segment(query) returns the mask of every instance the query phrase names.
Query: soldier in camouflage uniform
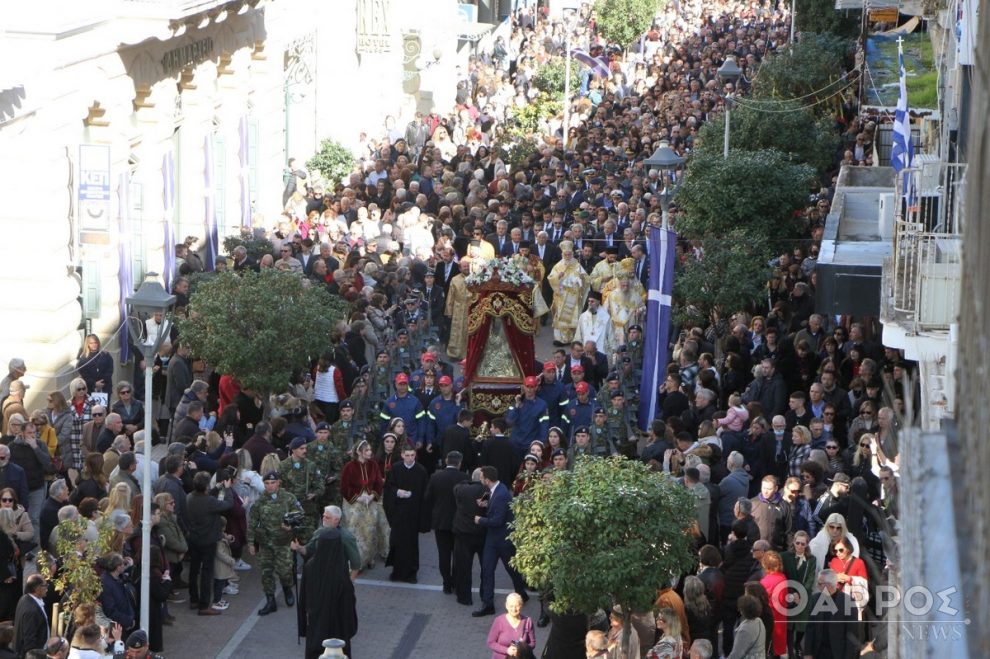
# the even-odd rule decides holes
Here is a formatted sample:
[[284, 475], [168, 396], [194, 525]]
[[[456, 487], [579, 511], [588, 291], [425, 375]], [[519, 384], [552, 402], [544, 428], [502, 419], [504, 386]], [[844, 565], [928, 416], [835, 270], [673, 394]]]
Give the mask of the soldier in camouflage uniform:
[[340, 404], [340, 419], [330, 427], [330, 437], [331, 441], [341, 456], [351, 456], [354, 447], [364, 439], [354, 419], [355, 405], [349, 398]]
[[607, 424], [607, 412], [599, 407], [594, 411], [592, 425], [587, 429], [590, 436], [589, 444], [594, 455], [606, 457], [616, 454], [616, 447]]
[[251, 555], [260, 554], [259, 563], [262, 574], [262, 584], [266, 599], [266, 604], [257, 614], [263, 616], [278, 610], [275, 598], [275, 575], [277, 574], [281, 583], [287, 606], [293, 606], [295, 599], [293, 593], [293, 556], [289, 546], [292, 536], [289, 528], [282, 522], [286, 513], [303, 510], [293, 494], [280, 489], [280, 480], [278, 472], [272, 471], [263, 476], [265, 494], [252, 505], [247, 531], [247, 544]]
[[611, 440], [621, 454], [631, 459], [636, 459], [638, 455], [638, 436], [630, 415], [630, 409], [626, 407], [624, 394], [621, 389], [612, 393], [612, 405], [606, 414], [606, 425], [609, 430], [609, 436]]
[[408, 329], [403, 328], [397, 331], [396, 336], [396, 342], [389, 354], [391, 366], [391, 373], [390, 380], [393, 380], [395, 375], [402, 373], [410, 374], [414, 369], [416, 363], [415, 358], [421, 352], [414, 352], [410, 344], [411, 337]]
[[360, 434], [362, 438], [368, 439], [373, 419], [377, 421], [380, 410], [373, 407], [368, 388], [368, 374], [364, 374], [356, 379], [353, 385], [350, 400], [354, 407], [353, 421], [356, 426], [356, 432]]
[[620, 382], [620, 387], [624, 394], [630, 408], [638, 408], [639, 402], [639, 390], [641, 383], [641, 375], [635, 372], [631, 357], [627, 355], [621, 358], [619, 374]]
[[607, 412], [612, 408], [612, 396], [617, 391], [621, 391], [621, 387], [620, 378], [617, 373], [613, 372], [607, 376], [607, 383], [598, 394], [596, 400], [597, 405]]
[[[319, 472], [323, 475], [325, 484], [324, 491], [317, 499], [320, 505], [324, 506], [332, 504], [339, 505], [341, 498], [339, 488], [339, 477], [345, 458], [339, 449], [331, 440], [332, 426], [325, 422], [321, 422], [315, 430], [316, 439], [307, 445], [307, 458], [315, 464]], [[341, 410], [345, 404], [352, 405], [348, 400], [341, 404]], [[349, 407], [350, 413], [353, 413], [353, 407]]]
[[627, 341], [625, 345], [625, 350], [626, 356], [630, 357], [634, 374], [638, 376], [641, 375], [643, 366], [643, 349], [642, 328], [639, 324], [630, 325], [627, 331]]
[[371, 416], [376, 417], [381, 411], [384, 401], [394, 394], [393, 382], [394, 370], [389, 352], [382, 350], [378, 352], [375, 365], [370, 369], [368, 375], [368, 396], [373, 412]]
[[301, 505], [306, 517], [306, 522], [304, 528], [305, 537], [309, 537], [319, 524], [322, 508], [320, 503], [325, 487], [324, 477], [313, 461], [307, 459], [307, 444], [304, 437], [295, 437], [289, 445], [289, 456], [279, 464], [279, 472], [283, 488], [294, 495]]

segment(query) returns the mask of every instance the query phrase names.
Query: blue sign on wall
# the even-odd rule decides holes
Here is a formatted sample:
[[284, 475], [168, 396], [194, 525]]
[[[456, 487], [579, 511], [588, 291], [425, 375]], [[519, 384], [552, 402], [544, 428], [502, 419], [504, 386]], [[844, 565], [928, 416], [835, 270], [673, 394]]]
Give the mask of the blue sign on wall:
[[79, 174], [78, 205], [79, 229], [86, 231], [109, 231], [111, 214], [111, 190], [110, 149], [109, 145], [81, 144], [79, 154]]

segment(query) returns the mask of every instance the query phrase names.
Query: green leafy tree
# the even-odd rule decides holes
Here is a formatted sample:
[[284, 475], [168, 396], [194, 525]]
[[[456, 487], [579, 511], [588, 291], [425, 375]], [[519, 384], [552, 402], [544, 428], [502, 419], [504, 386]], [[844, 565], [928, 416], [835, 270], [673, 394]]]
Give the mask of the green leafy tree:
[[512, 110], [512, 114], [508, 122], [507, 133], [510, 139], [529, 138], [535, 135], [545, 133], [545, 122], [552, 117], [562, 113], [562, 104], [559, 98], [554, 98], [547, 94], [541, 93], [533, 100], [521, 108]]
[[768, 263], [774, 247], [761, 238], [756, 238], [742, 230], [736, 229], [721, 237], [709, 237], [701, 240], [702, 259], [692, 259], [675, 273], [674, 288], [674, 320], [681, 327], [706, 324], [720, 317], [726, 317], [737, 310], [750, 309], [765, 299], [767, 282], [772, 274]]
[[795, 21], [797, 31], [803, 35], [807, 33], [831, 34], [837, 36], [847, 38], [854, 38], [858, 36], [860, 31], [861, 11], [836, 11], [834, 0], [798, 0], [796, 7], [797, 12]]
[[650, 610], [659, 589], [668, 586], [677, 574], [693, 567], [690, 530], [695, 520], [695, 503], [692, 495], [664, 474], [655, 472], [642, 463], [621, 458], [579, 458], [571, 470], [554, 474], [552, 478], [538, 480], [512, 503], [516, 518], [511, 536], [517, 551], [512, 563], [523, 575], [529, 584], [554, 593], [553, 611], [591, 613], [601, 608], [607, 610], [614, 603], [622, 606], [626, 624], [624, 643], [628, 646], [631, 612]]
[[[792, 106], [788, 112], [788, 105], [778, 102], [764, 102], [732, 107], [730, 129], [730, 153], [737, 150], [752, 151], [774, 149], [789, 156], [793, 162], [810, 164], [819, 175], [824, 175], [832, 165], [834, 156], [839, 144], [839, 138], [829, 119], [816, 117], [811, 110]], [[721, 157], [723, 152], [724, 115], [721, 114], [704, 124], [699, 132], [694, 153]]]
[[837, 93], [850, 83], [842, 77], [848, 45], [846, 40], [830, 34], [806, 34], [792, 46], [782, 47], [762, 63], [753, 81], [751, 104], [759, 106], [761, 100], [775, 100], [792, 101], [801, 106], [812, 106], [817, 113], [828, 114], [832, 105], [824, 101], [839, 99]]
[[72, 612], [81, 604], [95, 602], [103, 590], [100, 577], [95, 568], [96, 560], [110, 550], [110, 541], [113, 534], [113, 528], [108, 517], [102, 518], [96, 525], [96, 541], [90, 542], [85, 538], [90, 521], [82, 517], [76, 519], [60, 522], [57, 527], [55, 543], [56, 552], [61, 559], [61, 567], [56, 573], [54, 558], [46, 552], [39, 552], [37, 562], [41, 575], [54, 585], [55, 589], [62, 597], [62, 611], [66, 621], [70, 618]]
[[648, 31], [661, 5], [661, 0], [596, 0], [594, 7], [594, 14], [597, 31], [609, 42], [625, 48], [637, 40]]
[[[555, 97], [560, 97], [565, 90], [566, 66], [565, 58], [554, 57], [538, 69], [533, 79], [533, 83], [538, 90]], [[582, 65], [576, 61], [571, 64], [570, 87], [572, 93], [580, 89]]]
[[722, 237], [738, 229], [755, 238], [769, 241], [796, 237], [803, 226], [793, 218], [793, 212], [807, 202], [810, 187], [815, 179], [812, 166], [794, 163], [787, 155], [772, 150], [754, 151], [730, 151], [729, 158], [723, 159], [722, 153], [692, 157], [683, 183], [676, 195], [677, 204], [687, 213], [677, 221], [677, 232], [688, 238]]
[[311, 173], [317, 170], [323, 178], [330, 182], [330, 187], [334, 187], [351, 174], [355, 163], [354, 155], [346, 147], [331, 139], [324, 139], [315, 155], [306, 163]]
[[264, 269], [259, 273], [223, 273], [201, 284], [191, 297], [189, 318], [178, 320], [179, 331], [194, 353], [221, 371], [236, 376], [244, 387], [256, 390], [264, 396], [285, 389], [294, 370], [308, 367], [311, 360], [329, 347], [331, 330], [345, 317], [349, 304], [340, 297], [332, 296], [321, 286], [304, 286], [304, 280], [297, 275], [273, 269]]
[[240, 234], [227, 236], [223, 241], [224, 249], [227, 254], [232, 254], [235, 248], [241, 246], [245, 247], [248, 257], [255, 262], [259, 262], [262, 256], [266, 254], [273, 254], [274, 250], [274, 244], [263, 235], [258, 235], [245, 228]]

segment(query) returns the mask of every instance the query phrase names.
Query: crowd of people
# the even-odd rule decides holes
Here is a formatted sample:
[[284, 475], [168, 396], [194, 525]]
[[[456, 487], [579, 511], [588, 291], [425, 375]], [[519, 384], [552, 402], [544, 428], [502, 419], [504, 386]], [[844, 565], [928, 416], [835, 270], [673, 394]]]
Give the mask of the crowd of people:
[[[702, 123], [723, 108], [726, 93], [744, 94], [762, 61], [790, 38], [786, 9], [749, 0], [668, 3], [634, 54], [606, 48], [586, 5], [566, 24], [527, 7], [513, 14], [511, 34], [460, 70], [454, 112], [416, 116], [404, 129], [390, 120], [381, 138], [365, 140], [355, 172], [336, 186], [290, 160], [284, 173], [285, 207], [276, 227], [254, 231], [271, 242], [274, 251], [252, 256], [245, 246], [211, 264], [217, 271], [285, 270], [350, 302], [350, 311], [325, 352], [269, 400], [196, 359], [174, 328], [155, 359], [152, 391], [143, 391], [143, 378], [114, 381], [115, 362], [96, 335], [87, 336], [69, 392], [49, 392], [46, 409], [25, 410], [27, 365], [15, 357], [0, 387], [3, 423], [0, 473], [0, 620], [15, 620], [7, 641], [18, 657], [142, 656], [164, 651], [163, 626], [175, 623], [168, 607], [187, 602], [201, 616], [221, 616], [254, 556], [266, 599], [259, 616], [277, 611], [279, 587], [286, 606], [303, 606], [308, 656], [318, 656], [323, 638], [351, 639], [357, 629], [352, 579], [384, 560], [394, 581], [417, 583], [420, 533], [433, 531], [445, 591], [482, 617], [495, 614], [494, 576], [500, 560], [515, 587], [486, 641], [493, 657], [533, 656], [537, 629], [551, 624], [545, 657], [834, 657], [883, 650], [886, 639], [871, 593], [887, 582], [896, 546], [898, 433], [910, 363], [878, 342], [872, 321], [814, 314], [815, 265], [835, 175], [802, 211], [810, 232], [775, 258], [768, 299], [707, 326], [678, 328], [660, 391], [640, 392], [650, 251], [646, 229], [662, 222], [661, 197], [673, 183], [664, 173], [639, 165], [662, 142], [689, 157]], [[543, 592], [536, 624], [521, 612], [530, 594], [512, 565], [511, 502], [536, 480], [569, 468], [579, 456], [625, 455], [672, 475], [696, 496], [698, 568], [659, 592], [653, 611], [635, 612], [627, 653], [619, 647], [624, 617], [619, 609], [591, 617], [553, 614]], [[516, 260], [535, 279], [534, 316], [553, 333], [554, 351], [537, 362], [511, 409], [478, 432], [457, 363], [467, 356], [468, 277], [489, 258]], [[551, 117], [532, 156], [509, 168], [498, 149], [502, 129], [538, 93], [532, 81], [540, 66], [561, 55], [567, 33], [572, 45], [610, 62], [606, 80], [585, 72], [567, 123]], [[51, 606], [60, 597], [38, 571], [39, 560], [61, 569], [60, 551], [95, 541], [100, 523], [112, 526], [112, 544], [94, 565], [104, 589], [97, 601], [76, 607], [66, 635], [49, 638]], [[875, 125], [860, 125], [850, 102], [834, 118], [843, 143], [834, 166], [871, 159]], [[138, 630], [142, 497], [153, 497], [150, 629]], [[207, 269], [188, 240], [176, 247], [175, 295], [188, 308], [190, 276]], [[806, 604], [827, 596], [841, 606], [826, 614], [811, 606], [788, 609], [795, 583], [803, 585]], [[658, 396], [658, 416], [640, 433], [635, 412], [642, 395]], [[744, 71], [736, 89], [720, 85], [715, 71], [731, 55]], [[159, 464], [145, 463], [144, 442], [168, 445]], [[679, 259], [705, 258], [692, 243], [681, 241]], [[152, 470], [153, 492], [141, 492], [143, 470]], [[471, 584], [474, 560], [481, 564], [480, 588]], [[151, 405], [154, 427], [144, 428], [144, 409]], [[149, 338], [164, 321], [148, 318]], [[676, 200], [668, 220], [677, 228]], [[297, 589], [297, 560], [305, 577]]]

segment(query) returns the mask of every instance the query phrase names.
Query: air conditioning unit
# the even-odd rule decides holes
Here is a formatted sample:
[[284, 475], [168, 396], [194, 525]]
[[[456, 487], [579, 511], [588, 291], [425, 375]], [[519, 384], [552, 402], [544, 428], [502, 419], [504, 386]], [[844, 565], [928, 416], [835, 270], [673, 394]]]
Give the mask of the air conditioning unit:
[[917, 184], [918, 188], [917, 192], [923, 196], [933, 196], [938, 194], [938, 190], [941, 184], [941, 163], [936, 154], [915, 154], [911, 166], [919, 169]]

